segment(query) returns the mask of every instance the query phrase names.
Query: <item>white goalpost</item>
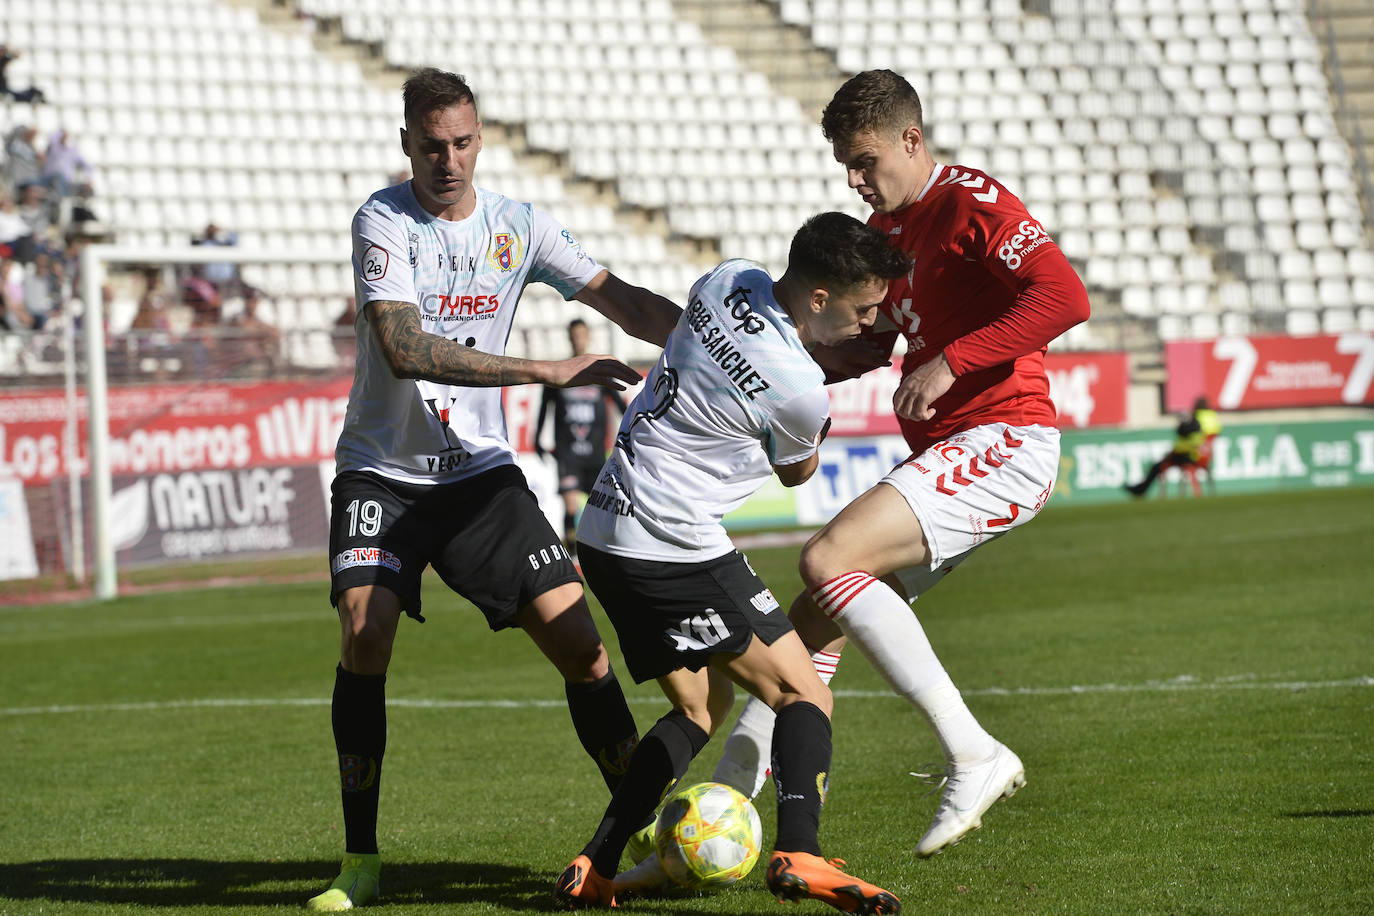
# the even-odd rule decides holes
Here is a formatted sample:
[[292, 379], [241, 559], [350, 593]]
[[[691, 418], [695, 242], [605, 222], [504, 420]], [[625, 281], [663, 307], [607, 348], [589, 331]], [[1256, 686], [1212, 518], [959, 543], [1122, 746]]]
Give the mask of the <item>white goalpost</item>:
[[238, 264], [289, 265], [344, 265], [349, 256], [333, 251], [279, 251], [247, 249], [234, 246], [189, 246], [176, 249], [103, 244], [87, 245], [81, 254], [81, 299], [84, 304], [83, 324], [87, 378], [88, 442], [90, 467], [93, 588], [96, 599], [111, 600], [117, 593], [116, 547], [112, 535], [112, 479], [105, 324], [106, 318], [102, 295], [109, 264], [190, 265], [230, 262]]

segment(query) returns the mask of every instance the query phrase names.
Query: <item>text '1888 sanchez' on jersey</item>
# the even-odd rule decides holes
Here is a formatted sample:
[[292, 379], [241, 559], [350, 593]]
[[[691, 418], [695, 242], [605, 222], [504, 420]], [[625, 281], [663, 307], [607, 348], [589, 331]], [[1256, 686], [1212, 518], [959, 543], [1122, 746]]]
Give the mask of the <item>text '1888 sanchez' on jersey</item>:
[[[711, 311], [702, 304], [699, 298], [694, 298], [689, 304], [686, 315], [689, 326], [697, 334], [705, 351], [721, 368], [736, 387], [751, 400], [770, 387], [737, 348], [727, 330], [717, 323]], [[740, 321], [734, 330], [752, 334], [763, 328], [763, 322], [752, 312], [748, 300], [749, 289], [735, 288], [723, 302]]]

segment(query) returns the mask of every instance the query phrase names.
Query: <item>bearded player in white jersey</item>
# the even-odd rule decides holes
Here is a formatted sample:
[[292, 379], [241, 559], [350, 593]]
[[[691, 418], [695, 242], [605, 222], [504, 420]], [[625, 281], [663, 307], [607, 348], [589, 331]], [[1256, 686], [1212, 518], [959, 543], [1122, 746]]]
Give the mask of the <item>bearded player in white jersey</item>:
[[346, 837], [342, 873], [329, 889], [309, 901], [310, 909], [335, 912], [371, 902], [378, 896], [380, 865], [376, 836], [379, 780], [386, 737], [384, 683], [400, 616], [421, 618], [420, 573], [431, 564], [450, 588], [480, 608], [492, 629], [521, 627], [563, 676], [574, 728], [611, 789], [618, 783], [637, 738], [635, 724], [589, 612], [577, 571], [527, 486], [506, 435], [500, 387], [534, 382], [559, 387], [598, 385], [618, 390], [640, 380], [637, 372], [612, 357], [590, 353], [559, 361], [522, 360], [503, 355], [523, 286], [536, 280], [589, 305], [639, 339], [662, 345], [682, 311], [666, 299], [623, 282], [600, 266], [559, 223], [531, 206], [472, 185], [482, 136], [474, 94], [459, 75], [425, 68], [404, 83], [405, 128], [399, 133], [414, 179], [377, 192], [358, 210], [353, 226], [358, 348], [354, 381], [337, 450], [331, 507], [331, 599], [340, 614], [342, 642], [332, 707]]
[[839, 212], [812, 217], [793, 237], [786, 273], [775, 282], [758, 263], [728, 260], [694, 284], [689, 304], [640, 394], [625, 412], [614, 451], [595, 482], [577, 532], [583, 572], [617, 630], [626, 664], [637, 683], [655, 677], [673, 708], [642, 738], [592, 840], [564, 871], [555, 885], [555, 900], [570, 906], [615, 906], [616, 868], [626, 843], [724, 720], [733, 701], [733, 680], [777, 712], [772, 744], [778, 796], [777, 835], [767, 873], [767, 887], [780, 900], [819, 899], [844, 912], [895, 914], [901, 905], [893, 894], [846, 873], [820, 855], [819, 815], [830, 764], [832, 698], [778, 602], [733, 545], [721, 522], [773, 473], [788, 487], [810, 478], [830, 419], [823, 372], [807, 350], [848, 340], [872, 324], [889, 280], [905, 274], [911, 261], [887, 245], [884, 235]]

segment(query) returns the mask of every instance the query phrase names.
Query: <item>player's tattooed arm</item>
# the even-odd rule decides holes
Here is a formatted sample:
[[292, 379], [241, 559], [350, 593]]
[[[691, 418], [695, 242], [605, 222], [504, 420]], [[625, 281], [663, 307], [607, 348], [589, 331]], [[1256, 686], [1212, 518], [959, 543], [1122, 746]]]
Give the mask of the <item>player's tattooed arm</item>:
[[376, 300], [365, 304], [366, 316], [395, 377], [421, 379], [446, 384], [473, 387], [495, 387], [528, 383], [541, 383], [559, 387], [594, 384], [622, 391], [626, 384], [637, 382], [640, 377], [633, 369], [610, 357], [592, 354], [559, 361], [538, 361], [488, 354], [444, 337], [426, 332], [420, 326], [419, 311], [414, 304], [396, 301]]

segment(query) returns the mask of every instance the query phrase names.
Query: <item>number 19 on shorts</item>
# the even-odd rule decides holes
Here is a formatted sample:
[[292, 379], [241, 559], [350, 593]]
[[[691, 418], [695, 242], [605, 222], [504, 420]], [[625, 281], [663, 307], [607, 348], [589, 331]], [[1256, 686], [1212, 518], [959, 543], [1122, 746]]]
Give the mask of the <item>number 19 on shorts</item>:
[[350, 538], [355, 537], [360, 533], [364, 536], [371, 537], [376, 536], [380, 532], [383, 512], [381, 504], [374, 500], [363, 500], [353, 499], [346, 508], [349, 520], [349, 529], [348, 534]]

